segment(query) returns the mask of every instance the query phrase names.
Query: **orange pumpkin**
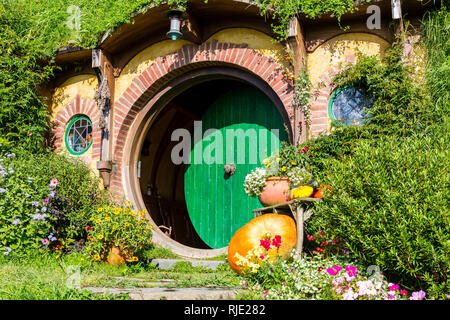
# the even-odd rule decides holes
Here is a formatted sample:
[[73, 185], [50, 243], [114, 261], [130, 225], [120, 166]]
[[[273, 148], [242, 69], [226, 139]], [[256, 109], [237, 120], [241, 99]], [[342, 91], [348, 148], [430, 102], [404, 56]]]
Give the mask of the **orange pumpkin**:
[[[297, 241], [296, 232], [296, 226], [294, 221], [290, 216], [279, 214], [263, 214], [263, 215], [255, 218], [250, 221], [235, 233], [229, 243], [228, 250], [228, 261], [230, 266], [235, 272], [240, 273], [241, 267], [237, 265], [238, 258], [236, 257], [236, 253], [243, 257], [245, 257], [249, 251], [260, 245], [260, 240], [262, 240], [266, 234], [270, 234], [272, 238], [277, 235], [281, 236], [281, 245], [278, 249], [278, 253], [282, 258], [287, 259], [295, 246]], [[268, 251], [269, 255], [275, 255], [277, 248], [273, 247]]]

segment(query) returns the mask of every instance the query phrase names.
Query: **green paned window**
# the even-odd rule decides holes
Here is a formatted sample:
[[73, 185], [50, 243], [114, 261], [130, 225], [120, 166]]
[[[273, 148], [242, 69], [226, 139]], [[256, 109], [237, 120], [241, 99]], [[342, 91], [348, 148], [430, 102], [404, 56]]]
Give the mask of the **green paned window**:
[[371, 98], [363, 89], [351, 87], [345, 87], [336, 90], [332, 95], [329, 103], [328, 110], [329, 116], [331, 120], [339, 120], [343, 123], [349, 125], [354, 124], [358, 125], [364, 123], [368, 116], [368, 111], [371, 107], [373, 103]]
[[67, 128], [65, 139], [67, 148], [71, 154], [80, 155], [84, 153], [88, 150], [92, 143], [92, 134], [93, 128], [91, 120], [87, 117], [82, 115], [83, 116], [77, 116], [72, 119]]

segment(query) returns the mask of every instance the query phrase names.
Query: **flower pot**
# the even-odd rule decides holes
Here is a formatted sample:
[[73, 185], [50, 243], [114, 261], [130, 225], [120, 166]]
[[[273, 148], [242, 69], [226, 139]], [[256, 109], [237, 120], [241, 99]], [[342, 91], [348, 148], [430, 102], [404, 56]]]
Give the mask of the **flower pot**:
[[113, 246], [110, 250], [107, 257], [107, 263], [110, 265], [114, 265], [119, 266], [125, 264], [125, 259], [121, 251], [118, 247]]
[[270, 177], [266, 179], [266, 185], [261, 193], [258, 197], [261, 204], [265, 207], [279, 204], [287, 201], [287, 197], [289, 193], [289, 189], [290, 185], [288, 177]]

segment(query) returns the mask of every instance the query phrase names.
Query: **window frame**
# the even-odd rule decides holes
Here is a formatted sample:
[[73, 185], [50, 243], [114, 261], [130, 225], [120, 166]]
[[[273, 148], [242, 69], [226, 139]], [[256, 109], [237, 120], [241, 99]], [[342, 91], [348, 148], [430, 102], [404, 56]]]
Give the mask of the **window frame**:
[[[84, 119], [87, 120], [92, 128], [93, 132], [93, 124], [89, 117], [86, 115], [76, 115], [78, 116], [74, 116], [67, 126], [66, 129], [65, 135], [65, 139], [66, 149], [68, 150], [70, 154], [75, 155], [81, 155], [87, 152], [90, 148], [93, 142], [93, 138], [91, 136], [91, 140], [89, 144], [86, 148], [86, 149], [81, 152], [77, 152], [73, 150], [69, 147], [68, 138], [69, 132], [71, 128], [76, 121]], [[92, 136], [92, 132], [91, 133]]]
[[[330, 98], [328, 105], [328, 115], [331, 121], [344, 121], [341, 119], [336, 119], [334, 115], [333, 109], [333, 105], [336, 98], [342, 91], [349, 89], [364, 90], [358, 87], [356, 87], [347, 85], [342, 87], [341, 87], [334, 90]], [[363, 118], [359, 120], [363, 120], [362, 122], [357, 125], [360, 125], [365, 123], [365, 122], [364, 118]], [[366, 95], [368, 94], [364, 92]]]

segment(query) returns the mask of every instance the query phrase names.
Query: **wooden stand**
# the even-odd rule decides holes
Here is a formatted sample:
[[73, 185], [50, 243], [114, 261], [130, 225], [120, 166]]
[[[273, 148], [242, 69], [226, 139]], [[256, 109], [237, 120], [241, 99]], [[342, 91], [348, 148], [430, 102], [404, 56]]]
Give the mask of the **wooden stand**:
[[295, 248], [300, 259], [302, 258], [303, 249], [304, 227], [304, 222], [314, 213], [311, 209], [306, 211], [305, 212], [304, 204], [310, 202], [316, 202], [322, 200], [319, 198], [299, 198], [293, 200], [276, 205], [257, 209], [253, 210], [255, 217], [261, 216], [263, 214], [268, 213], [283, 214], [287, 214], [292, 216], [296, 222], [297, 228], [297, 239], [296, 248]]

